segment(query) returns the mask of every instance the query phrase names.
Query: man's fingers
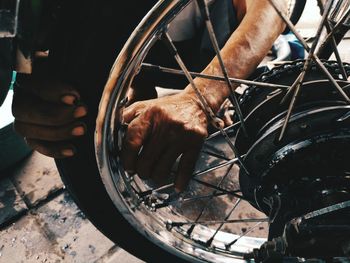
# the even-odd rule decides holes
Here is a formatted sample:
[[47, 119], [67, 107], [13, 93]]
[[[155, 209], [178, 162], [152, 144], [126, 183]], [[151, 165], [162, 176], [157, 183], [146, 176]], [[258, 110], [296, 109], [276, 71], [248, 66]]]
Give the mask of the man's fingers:
[[121, 154], [123, 163], [126, 170], [131, 172], [135, 172], [138, 155], [142, 147], [150, 132], [151, 128], [151, 117], [148, 118], [144, 116], [139, 116], [141, 117], [135, 119], [129, 123], [127, 132], [124, 140]]
[[160, 157], [159, 161], [157, 161], [156, 165], [153, 170], [152, 177], [153, 180], [159, 183], [163, 183], [164, 179], [168, 178], [171, 172], [171, 170], [175, 162], [180, 155], [181, 153], [180, 149], [174, 148], [170, 148]]
[[81, 122], [75, 123], [69, 125], [56, 127], [48, 126], [44, 126], [26, 123], [19, 121], [16, 119], [14, 123], [14, 127], [16, 131], [24, 137], [32, 139], [38, 139], [48, 141], [62, 141], [72, 139], [85, 134], [86, 128], [85, 124]]
[[138, 157], [136, 171], [141, 178], [146, 179], [150, 178], [153, 174], [154, 167], [158, 165], [159, 164], [159, 160], [161, 156], [167, 147], [166, 142], [163, 137], [156, 134], [152, 134], [152, 138], [144, 145], [142, 150], [139, 156]]
[[59, 103], [63, 103], [69, 105], [73, 105], [80, 100], [80, 96], [79, 92], [70, 85], [69, 84], [61, 83], [58, 81], [45, 81], [45, 79], [38, 79], [37, 77], [29, 76], [22, 74], [18, 74], [17, 79], [17, 84], [19, 88], [36, 95], [43, 100], [50, 102]]
[[14, 96], [12, 107], [13, 114], [16, 119], [22, 122], [30, 123], [39, 125], [54, 126], [59, 126], [68, 124], [74, 121], [79, 118], [84, 117], [87, 113], [87, 107], [82, 105], [78, 106], [69, 106], [62, 104], [54, 104], [50, 102], [45, 101], [29, 93], [17, 91]]
[[59, 142], [61, 143], [42, 141], [43, 140], [30, 139], [26, 139], [28, 146], [44, 155], [55, 158], [65, 158], [74, 156], [76, 150], [75, 146], [68, 142]]
[[201, 147], [196, 147], [184, 153], [181, 157], [180, 161], [177, 175], [175, 179], [175, 191], [177, 192], [181, 192], [185, 189], [189, 182], [192, 176], [193, 171], [195, 167], [195, 165], [200, 153]]
[[150, 101], [139, 101], [134, 103], [126, 108], [125, 109], [123, 113], [124, 122], [129, 123], [134, 119], [140, 115], [146, 108], [150, 108], [151, 104], [150, 102], [153, 100], [148, 100]]

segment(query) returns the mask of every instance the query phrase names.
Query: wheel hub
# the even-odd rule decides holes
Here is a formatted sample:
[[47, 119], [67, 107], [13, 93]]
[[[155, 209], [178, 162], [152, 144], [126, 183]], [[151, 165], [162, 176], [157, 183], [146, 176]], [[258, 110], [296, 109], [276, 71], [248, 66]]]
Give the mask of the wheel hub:
[[[292, 219], [318, 209], [344, 201], [350, 200], [350, 119], [349, 115], [350, 107], [346, 105], [332, 85], [326, 80], [322, 80], [322, 76], [315, 74], [312, 81], [303, 84], [302, 91], [290, 120], [287, 131], [282, 141], [278, 140], [289, 103], [280, 104], [284, 94], [281, 90], [270, 91], [250, 92], [257, 95], [255, 100], [251, 95], [246, 105], [251, 108], [255, 106], [245, 119], [249, 137], [245, 137], [240, 130], [235, 141], [240, 153], [245, 153], [244, 161], [249, 174], [240, 169], [240, 184], [243, 195], [250, 200], [251, 204], [268, 215], [273, 222], [270, 228], [270, 238], [281, 236], [286, 225]], [[339, 80], [339, 84], [347, 94], [350, 94], [349, 88], [345, 82]], [[283, 83], [283, 74], [279, 76]]]

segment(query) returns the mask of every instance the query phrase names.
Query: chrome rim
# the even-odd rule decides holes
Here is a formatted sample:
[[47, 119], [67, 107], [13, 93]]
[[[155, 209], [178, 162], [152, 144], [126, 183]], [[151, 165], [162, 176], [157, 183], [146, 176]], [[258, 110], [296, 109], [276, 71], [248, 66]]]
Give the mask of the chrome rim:
[[[244, 132], [245, 122], [236, 93], [231, 93], [231, 99], [236, 109], [236, 114], [239, 120], [236, 124], [211, 134], [207, 139], [188, 190], [180, 195], [176, 194], [171, 183], [157, 189], [152, 183], [140, 180], [137, 175], [129, 175], [123, 168], [118, 154], [126, 127], [122, 118], [122, 112], [125, 106], [127, 90], [141, 67], [156, 67], [160, 70], [186, 76], [190, 82], [193, 77], [202, 77], [226, 81], [228, 86], [236, 84], [252, 85], [286, 91], [283, 101], [290, 101], [278, 138], [283, 141], [301, 89], [305, 81], [305, 75], [313, 63], [317, 64], [345, 103], [349, 104], [350, 100], [344, 90], [330, 73], [318, 57], [317, 48], [322, 42], [323, 29], [329, 26], [328, 18], [332, 8], [332, 1], [327, 2], [324, 8], [324, 15], [311, 48], [299, 34], [286, 16], [275, 5], [275, 1], [270, 1], [282, 18], [299, 39], [308, 53], [303, 70], [292, 86], [280, 85], [229, 78], [223, 65], [223, 76], [208, 76], [195, 72], [189, 72], [185, 65], [181, 65], [181, 57], [175, 52], [175, 57], [179, 63], [181, 70], [162, 68], [156, 65], [143, 64], [143, 60], [154, 43], [164, 36], [168, 25], [192, 0], [161, 0], [146, 16], [131, 36], [116, 60], [103, 93], [96, 125], [95, 140], [96, 156], [101, 176], [107, 191], [118, 210], [137, 231], [162, 248], [179, 257], [194, 262], [232, 262], [233, 258], [238, 261], [243, 260], [243, 255], [262, 245], [266, 239], [268, 226], [270, 219], [257, 210], [249, 207], [251, 214], [242, 213], [250, 205], [239, 188], [238, 170], [242, 169], [248, 172], [244, 160], [245, 156], [239, 154], [234, 144], [235, 134], [229, 131], [239, 130]], [[341, 79], [347, 80], [348, 76], [336, 46], [332, 46], [342, 75]], [[217, 57], [221, 60], [215, 35], [208, 20], [207, 26]], [[337, 23], [344, 23], [349, 15], [347, 9]], [[331, 41], [335, 40], [330, 30], [325, 38]], [[166, 39], [171, 47], [172, 39], [167, 35]], [[221, 150], [213, 149], [216, 145]]]

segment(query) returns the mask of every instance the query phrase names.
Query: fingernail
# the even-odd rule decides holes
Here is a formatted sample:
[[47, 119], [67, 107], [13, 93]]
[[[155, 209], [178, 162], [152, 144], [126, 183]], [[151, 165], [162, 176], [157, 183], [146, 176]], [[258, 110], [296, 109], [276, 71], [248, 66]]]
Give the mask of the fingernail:
[[85, 128], [82, 126], [77, 126], [79, 127], [75, 127], [72, 131], [72, 135], [75, 136], [80, 136], [85, 134]]
[[74, 105], [74, 103], [76, 99], [77, 98], [73, 95], [64, 95], [62, 98], [62, 102], [68, 105]]
[[80, 118], [85, 116], [87, 113], [87, 111], [85, 107], [83, 106], [79, 106], [81, 107], [77, 107], [74, 113], [74, 117], [76, 118]]
[[70, 157], [74, 155], [74, 151], [71, 149], [63, 149], [65, 150], [61, 150], [63, 151], [61, 152], [63, 156], [68, 157]]

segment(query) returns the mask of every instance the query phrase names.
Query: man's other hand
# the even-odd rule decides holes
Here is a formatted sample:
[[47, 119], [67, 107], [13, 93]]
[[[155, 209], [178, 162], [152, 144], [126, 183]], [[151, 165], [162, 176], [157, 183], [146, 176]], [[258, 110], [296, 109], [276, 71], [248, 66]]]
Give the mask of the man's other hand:
[[17, 80], [18, 85], [15, 90], [12, 108], [13, 114], [15, 118], [14, 126], [16, 131], [25, 138], [28, 145], [35, 150], [45, 155], [56, 158], [72, 157], [76, 151], [71, 139], [84, 135], [86, 131], [86, 127], [81, 118], [87, 115], [87, 107], [80, 102], [80, 94], [71, 86], [49, 78], [29, 75], [18, 75]]

